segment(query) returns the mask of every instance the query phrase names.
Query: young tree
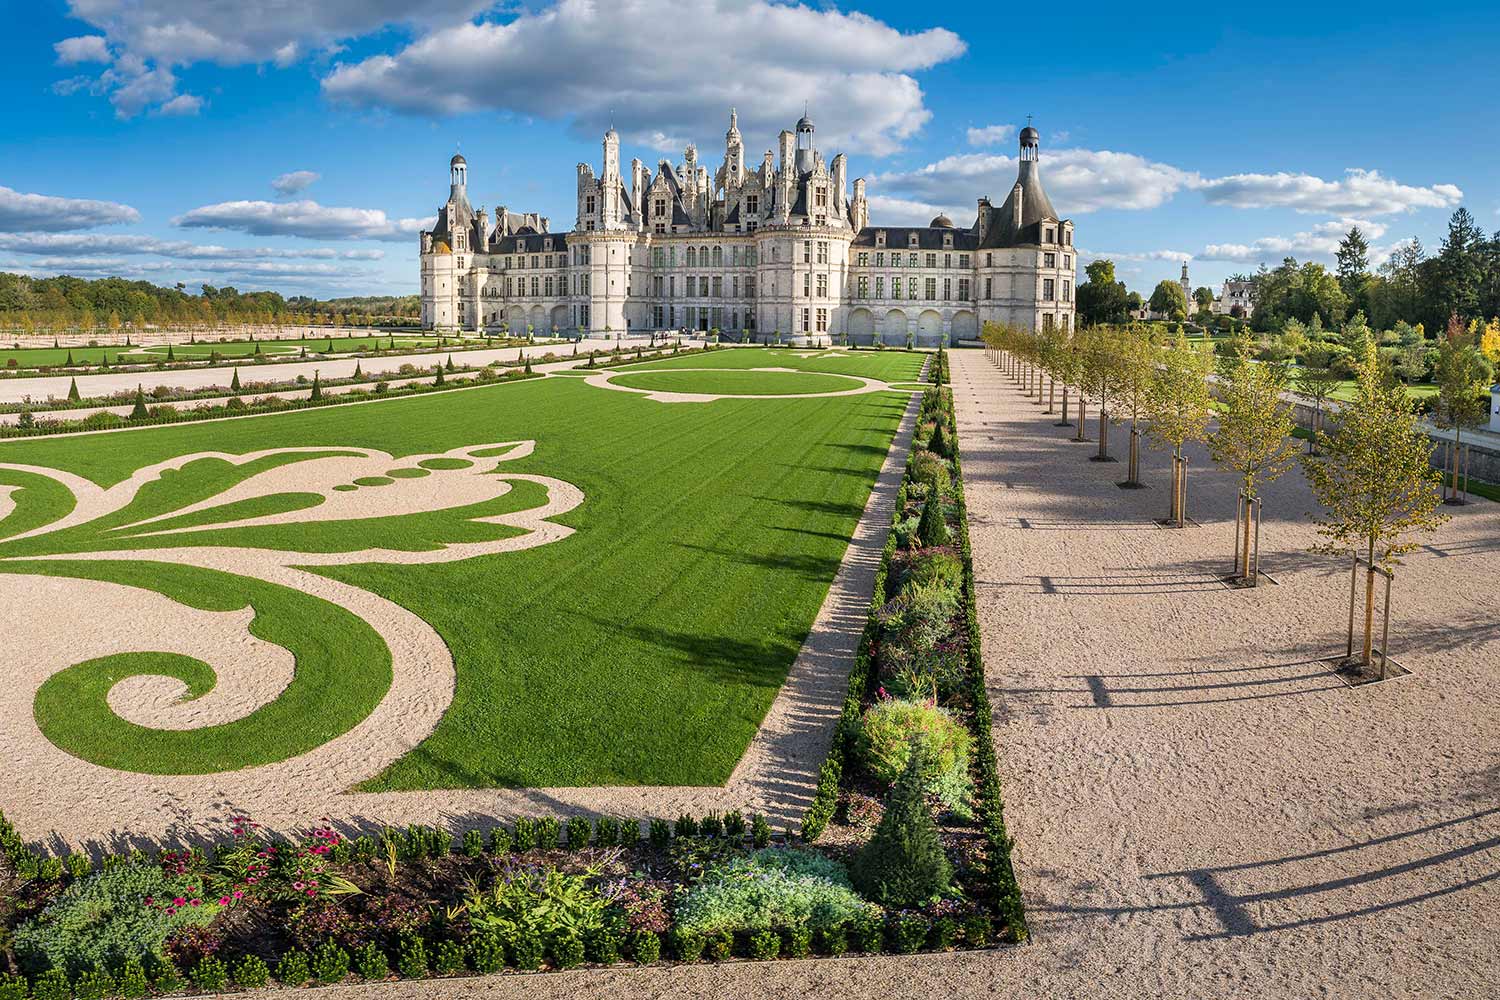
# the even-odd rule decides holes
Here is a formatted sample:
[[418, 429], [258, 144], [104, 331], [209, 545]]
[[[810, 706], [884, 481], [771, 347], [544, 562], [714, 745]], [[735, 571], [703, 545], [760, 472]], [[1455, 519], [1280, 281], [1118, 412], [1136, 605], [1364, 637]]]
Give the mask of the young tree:
[[1295, 425], [1292, 405], [1282, 398], [1289, 376], [1284, 364], [1254, 362], [1248, 342], [1241, 341], [1237, 353], [1221, 365], [1219, 383], [1221, 408], [1218, 427], [1206, 440], [1213, 461], [1238, 474], [1245, 502], [1242, 506], [1240, 532], [1243, 541], [1236, 555], [1236, 575], [1252, 587], [1256, 583], [1251, 562], [1252, 503], [1258, 498], [1258, 488], [1275, 480], [1291, 466], [1297, 448], [1291, 435]]
[[1128, 293], [1124, 283], [1116, 281], [1114, 263], [1106, 258], [1092, 261], [1085, 269], [1088, 280], [1077, 286], [1075, 295], [1078, 321], [1081, 325], [1088, 326], [1107, 323], [1120, 323], [1126, 321], [1128, 310]]
[[1344, 409], [1333, 434], [1319, 434], [1319, 454], [1302, 456], [1302, 464], [1315, 497], [1326, 510], [1315, 520], [1323, 540], [1313, 551], [1352, 556], [1362, 553], [1367, 565], [1361, 665], [1369, 666], [1372, 654], [1375, 576], [1377, 569], [1389, 571], [1399, 563], [1399, 556], [1417, 547], [1409, 535], [1434, 529], [1448, 519], [1438, 511], [1441, 475], [1431, 467], [1432, 442], [1418, 427], [1405, 388], [1387, 378], [1373, 344], [1367, 344], [1356, 366], [1356, 400]]
[[1111, 327], [1093, 327], [1083, 332], [1082, 384], [1086, 387], [1086, 395], [1096, 400], [1099, 408], [1098, 424], [1099, 450], [1093, 461], [1114, 461], [1108, 452], [1108, 429], [1113, 416], [1111, 409], [1122, 386], [1123, 376], [1118, 358], [1119, 338]]
[[1455, 436], [1446, 492], [1450, 500], [1458, 501], [1459, 452], [1463, 428], [1477, 426], [1487, 416], [1489, 407], [1488, 390], [1494, 376], [1494, 368], [1475, 346], [1473, 335], [1453, 318], [1447, 335], [1439, 344], [1434, 379], [1438, 387], [1438, 404], [1434, 414], [1435, 423], [1440, 427], [1454, 430]]
[[1322, 428], [1324, 403], [1332, 394], [1342, 380], [1339, 375], [1326, 366], [1303, 365], [1298, 371], [1295, 380], [1295, 390], [1299, 395], [1313, 403], [1315, 410], [1307, 449], [1310, 453], [1314, 451], [1318, 434]]
[[1160, 352], [1150, 395], [1148, 432], [1154, 439], [1172, 448], [1174, 456], [1169, 523], [1184, 528], [1186, 519], [1184, 500], [1186, 494], [1185, 473], [1182, 450], [1187, 441], [1202, 439], [1211, 414], [1211, 397], [1208, 384], [1213, 355], [1190, 342], [1179, 332], [1174, 341]]
[[1139, 480], [1139, 418], [1148, 407], [1156, 374], [1157, 350], [1145, 329], [1132, 325], [1123, 330], [1115, 340], [1116, 358], [1119, 374], [1118, 396], [1130, 418], [1130, 445], [1126, 480], [1118, 485], [1124, 488], [1137, 488], [1144, 485]]
[[853, 882], [867, 897], [891, 906], [915, 906], [945, 890], [951, 882], [952, 870], [945, 854], [925, 795], [926, 779], [924, 768], [928, 752], [923, 745], [914, 744], [909, 754], [907, 765], [893, 787], [886, 810], [871, 841], [855, 855], [850, 872]]
[[1194, 290], [1193, 297], [1199, 313], [1205, 313], [1210, 312], [1214, 301], [1214, 295], [1211, 289], [1205, 286], [1200, 286]]

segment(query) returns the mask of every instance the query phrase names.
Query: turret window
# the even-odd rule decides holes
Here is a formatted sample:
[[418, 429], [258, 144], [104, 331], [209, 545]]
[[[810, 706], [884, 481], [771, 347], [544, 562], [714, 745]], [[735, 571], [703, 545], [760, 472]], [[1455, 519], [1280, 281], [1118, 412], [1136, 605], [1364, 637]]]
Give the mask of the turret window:
[[1054, 242], [1054, 230], [1048, 227], [1045, 231], [1044, 242], [1049, 244]]
[[1044, 254], [1043, 266], [1047, 268], [1056, 268], [1056, 253], [1049, 252]]
[[754, 195], [747, 195], [745, 202], [746, 213], [753, 215], [758, 213], [758, 196]]

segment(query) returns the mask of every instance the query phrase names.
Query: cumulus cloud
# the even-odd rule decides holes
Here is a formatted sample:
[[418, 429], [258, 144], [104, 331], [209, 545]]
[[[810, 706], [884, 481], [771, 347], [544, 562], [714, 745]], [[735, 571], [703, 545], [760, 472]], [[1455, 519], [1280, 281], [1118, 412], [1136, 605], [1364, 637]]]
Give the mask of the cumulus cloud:
[[308, 170], [299, 170], [282, 174], [272, 180], [271, 185], [276, 192], [282, 195], [287, 196], [299, 193], [321, 178], [321, 174]]
[[72, 65], [89, 62], [108, 63], [111, 59], [106, 38], [98, 35], [87, 35], [64, 39], [54, 44], [57, 60], [60, 65]]
[[40, 231], [47, 232], [64, 232], [88, 229], [103, 225], [135, 223], [141, 220], [139, 212], [130, 206], [108, 201], [57, 197], [16, 191], [0, 185], [0, 232]]
[[[720, 3], [693, 21], [693, 49], [714, 54], [711, 72], [698, 58], [664, 58], [659, 34], [642, 26], [681, 21], [682, 7], [668, 0], [642, 0], [613, 4], [579, 0], [560, 1], [505, 22], [463, 23], [433, 31], [397, 52], [338, 66], [322, 81], [325, 95], [351, 104], [417, 114], [458, 114], [487, 110], [571, 121], [583, 133], [596, 134], [613, 123], [632, 141], [659, 145], [668, 137], [721, 131], [728, 107], [740, 108], [742, 129], [752, 150], [773, 132], [790, 125], [809, 99], [823, 148], [847, 147], [881, 155], [896, 150], [931, 118], [912, 73], [958, 57], [966, 48], [959, 36], [941, 27], [905, 33], [865, 14], [756, 0]], [[601, 58], [600, 42], [607, 39], [608, 58]]]
[[[1274, 235], [1260, 238], [1251, 243], [1223, 243], [1209, 244], [1199, 256], [1205, 260], [1247, 263], [1275, 263], [1286, 257], [1333, 259], [1340, 242], [1351, 228], [1358, 227], [1368, 240], [1378, 240], [1386, 234], [1388, 227], [1382, 223], [1352, 218], [1341, 218], [1320, 223], [1307, 230], [1288, 236]], [[1389, 253], [1389, 248], [1372, 248], [1372, 262], [1377, 262]]]
[[991, 125], [982, 127], [971, 127], [966, 130], [966, 137], [969, 145], [977, 147], [985, 147], [998, 145], [1009, 140], [1015, 135], [1016, 129], [1014, 125]]
[[234, 260], [245, 261], [275, 259], [378, 260], [385, 256], [384, 250], [338, 250], [331, 248], [230, 247], [175, 240], [163, 240], [153, 236], [129, 234], [55, 233], [25, 232], [21, 233], [0, 233], [0, 250], [35, 256], [60, 255], [83, 258], [130, 255], [152, 255], [184, 260]]
[[350, 239], [405, 240], [433, 224], [431, 219], [412, 218], [391, 220], [383, 210], [322, 205], [312, 200], [285, 202], [243, 200], [225, 202], [196, 208], [173, 219], [172, 224], [178, 227], [238, 231], [257, 236], [291, 236], [315, 239]]
[[188, 94], [179, 94], [157, 107], [153, 113], [162, 116], [192, 116], [198, 114], [204, 103], [202, 98]]
[[1079, 248], [1078, 252], [1081, 260], [1090, 261], [1105, 259], [1116, 262], [1127, 261], [1133, 262], [1170, 261], [1179, 263], [1194, 260], [1194, 255], [1188, 252], [1165, 249], [1146, 251], [1122, 252], [1097, 252]]
[[[1175, 193], [1198, 183], [1198, 175], [1129, 153], [1068, 149], [1045, 156], [1042, 166], [1043, 184], [1056, 209], [1066, 217], [1105, 208], [1154, 209], [1168, 201]], [[871, 180], [891, 192], [937, 204], [971, 204], [979, 195], [988, 195], [997, 204], [1002, 202], [1015, 182], [1018, 170], [1016, 157], [982, 153], [953, 155], [915, 170], [879, 175]]]
[[871, 195], [868, 200], [872, 225], [909, 226], [927, 226], [932, 219], [939, 215], [948, 215], [957, 225], [966, 226], [973, 222], [976, 212], [970, 208], [947, 208], [922, 201], [909, 200], [879, 195]]
[[1401, 183], [1374, 170], [1350, 168], [1343, 178], [1331, 181], [1307, 174], [1283, 172], [1271, 174], [1255, 173], [1238, 174], [1204, 181], [1199, 188], [1210, 203], [1239, 208], [1289, 208], [1308, 214], [1388, 214], [1424, 208], [1451, 208], [1461, 201], [1463, 193], [1457, 186], [1450, 184], [1415, 186]]

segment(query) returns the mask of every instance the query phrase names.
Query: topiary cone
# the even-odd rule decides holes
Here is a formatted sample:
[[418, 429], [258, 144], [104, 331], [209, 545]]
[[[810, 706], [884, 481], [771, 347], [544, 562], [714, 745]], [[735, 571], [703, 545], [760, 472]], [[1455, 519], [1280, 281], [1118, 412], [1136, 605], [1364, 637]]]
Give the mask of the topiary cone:
[[901, 907], [918, 905], [949, 887], [952, 877], [952, 868], [943, 850], [938, 831], [925, 797], [924, 769], [927, 753], [917, 736], [909, 754], [907, 765], [893, 788], [883, 817], [872, 839], [855, 857], [850, 869], [852, 880], [863, 895], [886, 906]]
[[940, 491], [936, 488], [935, 484], [929, 484], [927, 497], [924, 503], [918, 527], [918, 538], [924, 547], [946, 545], [949, 540], [949, 530], [943, 515]]

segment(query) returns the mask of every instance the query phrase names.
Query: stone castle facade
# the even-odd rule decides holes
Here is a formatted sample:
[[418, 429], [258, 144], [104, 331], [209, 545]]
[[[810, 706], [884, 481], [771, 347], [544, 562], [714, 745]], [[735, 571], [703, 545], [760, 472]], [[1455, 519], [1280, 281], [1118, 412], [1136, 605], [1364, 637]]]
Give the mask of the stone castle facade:
[[849, 182], [846, 157], [841, 153], [828, 162], [814, 144], [814, 125], [805, 115], [754, 168], [748, 164], [735, 113], [731, 111], [722, 164], [712, 174], [691, 144], [676, 167], [663, 159], [654, 174], [637, 158], [622, 174], [619, 136], [612, 128], [604, 135], [602, 170], [577, 165], [577, 219], [571, 231], [551, 233], [547, 217], [499, 208], [493, 221], [467, 199], [467, 162], [458, 154], [450, 161], [450, 192], [432, 230], [420, 234], [422, 322], [427, 329], [571, 335], [581, 330], [596, 336], [657, 331], [719, 331], [725, 339], [819, 343], [952, 343], [977, 336], [980, 325], [993, 319], [1030, 329], [1074, 326], [1074, 224], [1058, 217], [1040, 183], [1038, 131], [1029, 126], [1021, 132], [1018, 178], [999, 209], [981, 196], [974, 224], [963, 230], [941, 215], [924, 228], [871, 225], [864, 179]]

